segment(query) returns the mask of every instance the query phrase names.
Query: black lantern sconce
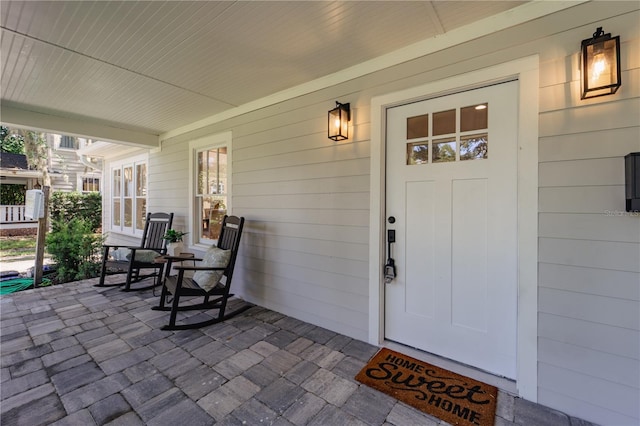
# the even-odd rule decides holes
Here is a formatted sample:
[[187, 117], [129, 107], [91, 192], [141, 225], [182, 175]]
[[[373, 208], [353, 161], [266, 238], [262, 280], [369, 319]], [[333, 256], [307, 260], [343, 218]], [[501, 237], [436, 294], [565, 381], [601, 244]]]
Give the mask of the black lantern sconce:
[[602, 27], [598, 27], [592, 38], [588, 39], [582, 41], [581, 58], [581, 99], [589, 98], [607, 95], [615, 93], [621, 85], [620, 52], [620, 41], [619, 36], [611, 37], [611, 34], [604, 34]]
[[350, 120], [350, 103], [342, 104], [336, 101], [336, 107], [328, 112], [328, 138], [337, 141], [348, 139], [348, 124]]

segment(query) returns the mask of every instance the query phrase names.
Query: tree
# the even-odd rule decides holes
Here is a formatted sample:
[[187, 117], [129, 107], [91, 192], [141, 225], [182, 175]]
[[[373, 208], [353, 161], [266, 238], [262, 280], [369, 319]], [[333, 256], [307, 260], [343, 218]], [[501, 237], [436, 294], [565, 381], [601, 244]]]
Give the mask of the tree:
[[9, 153], [18, 154], [25, 154], [24, 142], [24, 138], [19, 134], [10, 130], [7, 126], [0, 126], [0, 151]]
[[441, 143], [433, 143], [432, 147], [433, 155], [433, 162], [444, 162], [455, 161], [456, 156], [455, 147], [455, 143], [447, 142]]
[[29, 130], [20, 130], [19, 132], [23, 137], [26, 157], [29, 166], [37, 170], [42, 172], [44, 186], [51, 186], [51, 180], [48, 168], [48, 145], [47, 145], [44, 133], [37, 132]]
[[[0, 126], [0, 151], [3, 152], [15, 154], [24, 154], [24, 142], [22, 136], [12, 131], [7, 126]], [[4, 184], [0, 186], [0, 205], [23, 205], [25, 201], [25, 186], [21, 184]]]
[[0, 126], [0, 150], [3, 152], [19, 154], [25, 154], [29, 168], [42, 172], [44, 186], [51, 186], [51, 181], [48, 168], [48, 147], [44, 133], [24, 129], [14, 130], [4, 126]]
[[29, 168], [42, 172], [42, 183], [46, 186], [51, 186], [51, 177], [49, 174], [49, 148], [44, 133], [24, 129], [14, 130], [10, 129], [6, 126], [0, 126], [0, 151], [15, 154], [25, 154]]

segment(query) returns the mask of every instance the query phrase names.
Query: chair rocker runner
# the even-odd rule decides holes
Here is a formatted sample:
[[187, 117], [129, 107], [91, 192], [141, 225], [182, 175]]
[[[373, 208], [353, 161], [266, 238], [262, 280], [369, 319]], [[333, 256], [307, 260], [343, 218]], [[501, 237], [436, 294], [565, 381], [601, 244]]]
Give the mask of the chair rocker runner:
[[[203, 259], [188, 259], [202, 262], [197, 266], [183, 265], [174, 267], [178, 272], [178, 276], [166, 276], [158, 306], [151, 308], [155, 310], [171, 311], [169, 324], [162, 327], [163, 330], [180, 330], [197, 328], [221, 322], [249, 309], [252, 305], [246, 304], [230, 313], [226, 313], [228, 299], [233, 296], [230, 291], [234, 268], [240, 244], [240, 239], [244, 223], [244, 218], [225, 215], [217, 245], [208, 249]], [[193, 310], [210, 310], [218, 310], [217, 316], [204, 321], [176, 324], [178, 311]], [[182, 296], [197, 296], [205, 298], [202, 303], [180, 305]], [[171, 270], [172, 262], [184, 260], [184, 257], [166, 256], [167, 262], [167, 271]], [[193, 278], [189, 278], [184, 274], [188, 271], [193, 271]], [[169, 295], [173, 295], [173, 300], [168, 302]], [[166, 307], [167, 302], [172, 305]]]
[[[95, 287], [120, 286], [124, 284], [122, 291], [132, 291], [145, 290], [160, 285], [165, 264], [155, 262], [154, 258], [166, 254], [166, 240], [163, 238], [167, 230], [171, 228], [174, 213], [147, 213], [146, 221], [140, 246], [136, 247], [124, 247], [120, 245], [103, 245], [103, 258], [99, 284]], [[106, 275], [125, 274], [127, 279], [123, 282], [111, 284], [105, 284]], [[135, 283], [150, 277], [154, 278], [153, 284], [142, 287], [131, 288], [131, 284]], [[144, 275], [140, 274], [142, 270], [152, 270], [152, 272]]]

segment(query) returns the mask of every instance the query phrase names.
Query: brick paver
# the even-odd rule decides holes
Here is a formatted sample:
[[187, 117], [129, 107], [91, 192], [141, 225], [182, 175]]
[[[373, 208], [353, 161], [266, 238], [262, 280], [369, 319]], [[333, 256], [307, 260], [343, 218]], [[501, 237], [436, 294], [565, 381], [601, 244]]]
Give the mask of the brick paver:
[[[158, 301], [151, 291], [124, 293], [117, 288], [93, 288], [94, 279], [3, 296], [0, 300], [0, 356], [1, 402], [0, 422], [3, 426], [20, 425], [157, 425], [178, 424], [201, 425], [361, 425], [441, 425], [445, 423], [355, 381], [354, 377], [379, 348], [261, 307], [255, 307], [228, 321], [197, 330], [181, 331], [162, 331], [159, 327], [167, 321], [168, 313], [149, 310]], [[561, 413], [499, 392], [496, 425], [589, 424]]]

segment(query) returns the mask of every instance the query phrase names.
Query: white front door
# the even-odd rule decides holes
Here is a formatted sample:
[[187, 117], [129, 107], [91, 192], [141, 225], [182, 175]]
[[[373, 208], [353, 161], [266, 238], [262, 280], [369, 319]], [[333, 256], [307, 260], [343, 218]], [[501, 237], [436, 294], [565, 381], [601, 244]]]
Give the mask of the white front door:
[[395, 218], [394, 223], [387, 223], [387, 229], [395, 230], [396, 240], [391, 249], [397, 271], [396, 279], [385, 285], [385, 338], [511, 378], [516, 376], [517, 283], [517, 155], [518, 83], [513, 81], [387, 109], [386, 216]]

